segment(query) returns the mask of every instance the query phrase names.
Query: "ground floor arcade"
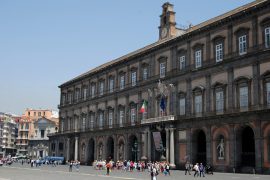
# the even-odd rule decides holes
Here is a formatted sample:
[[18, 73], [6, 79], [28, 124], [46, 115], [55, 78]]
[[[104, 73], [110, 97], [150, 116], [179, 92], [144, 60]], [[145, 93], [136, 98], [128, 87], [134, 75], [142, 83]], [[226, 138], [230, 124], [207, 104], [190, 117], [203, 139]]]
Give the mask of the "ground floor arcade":
[[[141, 125], [136, 127], [100, 131], [60, 134], [50, 137], [50, 147], [55, 147], [54, 150], [50, 149], [50, 153], [58, 156], [63, 155], [68, 160], [79, 160], [83, 163], [89, 165], [95, 160], [103, 160], [107, 159], [120, 160], [149, 160], [154, 161], [167, 160], [171, 165], [179, 169], [184, 168], [185, 161], [189, 161], [193, 163], [200, 162], [213, 165], [216, 170], [227, 172], [241, 172], [248, 171], [265, 172], [269, 171], [270, 165], [270, 122], [267, 115], [263, 116], [246, 114], [246, 115], [230, 118], [223, 116], [218, 119], [207, 119], [201, 120], [197, 118], [181, 121], [175, 121]], [[63, 147], [60, 149], [58, 148], [61, 143]]]

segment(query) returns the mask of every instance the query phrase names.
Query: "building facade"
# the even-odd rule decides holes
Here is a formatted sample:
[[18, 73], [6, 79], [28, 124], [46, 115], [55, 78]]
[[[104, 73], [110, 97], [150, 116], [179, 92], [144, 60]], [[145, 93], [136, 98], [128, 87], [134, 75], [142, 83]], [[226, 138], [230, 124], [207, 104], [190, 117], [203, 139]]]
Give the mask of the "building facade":
[[270, 115], [269, 111], [270, 103], [270, 2], [266, 0], [258, 0], [195, 26], [184, 29], [176, 28], [175, 15], [172, 4], [166, 3], [162, 6], [162, 13], [160, 17], [159, 38], [157, 42], [93, 69], [61, 85], [60, 119], [59, 132], [50, 136], [50, 154], [65, 156], [67, 160], [78, 160], [90, 165], [95, 159], [133, 160], [157, 160], [166, 159], [172, 167], [183, 168], [186, 161], [207, 163], [213, 165], [216, 170], [228, 172], [235, 170], [239, 172], [255, 170], [260, 173], [269, 171], [270, 165]]
[[[48, 154], [48, 141], [47, 134], [50, 133], [55, 133], [58, 129], [58, 113], [52, 110], [43, 109], [26, 109], [25, 113], [19, 121], [18, 126], [18, 131], [17, 144], [18, 154], [23, 155], [27, 155], [34, 158], [39, 157], [43, 157], [43, 156]], [[43, 126], [41, 126], [40, 122], [41, 121]], [[50, 127], [53, 126], [53, 128]]]
[[1, 151], [0, 156], [5, 157], [9, 155], [14, 156], [16, 153], [16, 126], [17, 128], [16, 124], [17, 124], [15, 120], [11, 115], [3, 113], [1, 113], [0, 116], [0, 144], [1, 148], [0, 149]]

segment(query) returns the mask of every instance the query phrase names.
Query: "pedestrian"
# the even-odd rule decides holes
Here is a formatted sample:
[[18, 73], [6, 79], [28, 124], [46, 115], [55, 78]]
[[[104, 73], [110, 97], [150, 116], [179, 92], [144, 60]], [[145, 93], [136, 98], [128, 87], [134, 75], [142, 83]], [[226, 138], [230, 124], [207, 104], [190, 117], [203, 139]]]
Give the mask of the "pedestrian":
[[195, 172], [194, 175], [195, 178], [196, 174], [198, 178], [199, 174], [199, 165], [200, 164], [196, 163], [193, 168]]
[[73, 162], [71, 160], [69, 163], [69, 172], [73, 172], [72, 171]]
[[157, 180], [158, 171], [156, 167], [154, 165], [153, 170], [153, 176], [152, 180]]
[[110, 167], [111, 167], [109, 160], [106, 165], [107, 173], [106, 175], [109, 175], [110, 171]]
[[170, 167], [168, 163], [166, 163], [165, 166], [165, 171], [167, 172], [166, 175], [167, 173], [170, 177]]
[[204, 171], [205, 169], [202, 163], [201, 162], [199, 166], [200, 178], [203, 174], [203, 177], [205, 177]]
[[185, 175], [186, 175], [188, 171], [189, 175], [191, 175], [190, 171], [191, 167], [190, 163], [189, 162], [188, 160], [185, 165]]

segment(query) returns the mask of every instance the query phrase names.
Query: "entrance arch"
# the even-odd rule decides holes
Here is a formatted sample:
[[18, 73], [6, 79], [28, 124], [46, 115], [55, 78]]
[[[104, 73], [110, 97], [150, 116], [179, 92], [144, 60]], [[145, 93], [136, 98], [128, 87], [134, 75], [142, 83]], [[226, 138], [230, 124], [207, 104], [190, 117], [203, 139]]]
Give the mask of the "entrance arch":
[[255, 141], [253, 129], [251, 127], [247, 126], [242, 130], [241, 139], [241, 166], [244, 166], [255, 167]]
[[109, 137], [107, 141], [107, 158], [106, 156], [107, 160], [111, 160], [114, 159], [114, 141], [112, 137]]
[[128, 155], [129, 160], [136, 161], [138, 161], [138, 152], [139, 148], [138, 147], [138, 140], [136, 136], [135, 135], [131, 135], [129, 138], [129, 157]]
[[193, 147], [192, 145], [193, 156], [192, 154], [193, 163], [201, 163], [206, 164], [206, 158], [207, 160], [206, 153], [206, 135], [204, 131], [202, 130], [198, 130], [200, 131], [195, 132], [193, 136]]
[[93, 139], [90, 139], [88, 143], [88, 151], [87, 155], [88, 153], [87, 163], [88, 165], [92, 165], [93, 161], [94, 163], [95, 157], [95, 143]]

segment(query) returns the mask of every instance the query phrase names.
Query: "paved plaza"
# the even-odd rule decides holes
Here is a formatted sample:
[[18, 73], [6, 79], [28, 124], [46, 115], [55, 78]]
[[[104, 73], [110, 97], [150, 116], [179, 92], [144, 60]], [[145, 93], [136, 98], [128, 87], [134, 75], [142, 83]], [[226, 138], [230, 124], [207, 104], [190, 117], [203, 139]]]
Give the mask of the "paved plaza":
[[[75, 179], [86, 180], [92, 179], [90, 180], [115, 179], [138, 180], [151, 179], [148, 172], [125, 172], [117, 170], [113, 171], [110, 176], [106, 176], [106, 170], [95, 170], [91, 167], [87, 166], [81, 166], [79, 172], [76, 172], [74, 168], [72, 172], [68, 172], [68, 166], [61, 166], [53, 167], [45, 165], [46, 166], [32, 168], [27, 164], [23, 166], [15, 163], [11, 166], [4, 166], [0, 167], [0, 180], [36, 180], [34, 179], [41, 180], [48, 180], [52, 179], [63, 180], [71, 180]], [[270, 180], [270, 175], [262, 175], [240, 174], [220, 173], [216, 173], [213, 175], [207, 175], [202, 179], [221, 180], [227, 180], [231, 179], [244, 180], [250, 180], [254, 179], [265, 180]], [[158, 179], [161, 180], [194, 179], [193, 175], [189, 175], [185, 176], [183, 171], [176, 170], [171, 172], [171, 176], [158, 175]]]

